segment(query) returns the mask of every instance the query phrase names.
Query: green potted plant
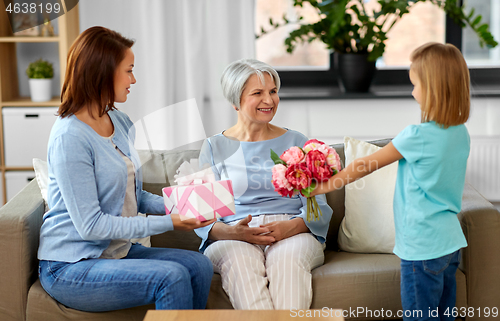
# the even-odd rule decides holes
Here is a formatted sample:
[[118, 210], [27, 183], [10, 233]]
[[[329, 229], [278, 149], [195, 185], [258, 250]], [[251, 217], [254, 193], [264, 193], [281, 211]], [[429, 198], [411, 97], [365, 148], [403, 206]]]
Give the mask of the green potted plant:
[[53, 66], [51, 63], [40, 58], [34, 62], [30, 63], [26, 71], [29, 81], [31, 100], [35, 102], [40, 102], [47, 101], [51, 99], [51, 87], [53, 75]]
[[[494, 47], [498, 44], [488, 30], [488, 25], [481, 22], [482, 16], [476, 15], [473, 8], [467, 15], [464, 8], [458, 4], [458, 0], [378, 0], [378, 8], [372, 11], [365, 9], [365, 0], [294, 0], [293, 5], [301, 8], [306, 1], [315, 9], [319, 17], [318, 21], [314, 23], [303, 23], [303, 17], [299, 15], [297, 21], [292, 21], [283, 16], [283, 22], [276, 22], [270, 19], [270, 25], [275, 28], [290, 24], [298, 24], [297, 28], [291, 31], [285, 41], [286, 50], [291, 53], [298, 43], [320, 40], [325, 43], [327, 48], [333, 50], [339, 57], [339, 75], [346, 91], [368, 91], [375, 69], [375, 61], [384, 54], [386, 35], [402, 16], [409, 13], [410, 8], [419, 2], [430, 2], [439, 7], [461, 27], [470, 26], [478, 35], [481, 47], [485, 46]], [[361, 72], [353, 72], [349, 67], [361, 68], [368, 76], [368, 80], [361, 80]], [[354, 76], [354, 85], [341, 77], [347, 75]], [[257, 38], [269, 32], [261, 27], [261, 34]], [[362, 83], [360, 87], [352, 86]]]

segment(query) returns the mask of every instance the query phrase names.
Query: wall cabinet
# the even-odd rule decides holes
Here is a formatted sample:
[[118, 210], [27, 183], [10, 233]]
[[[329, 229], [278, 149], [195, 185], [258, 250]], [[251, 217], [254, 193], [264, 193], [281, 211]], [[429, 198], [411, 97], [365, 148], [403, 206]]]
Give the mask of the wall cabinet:
[[[33, 109], [47, 107], [57, 108], [60, 103], [60, 97], [56, 96], [49, 101], [41, 103], [33, 103], [29, 97], [20, 96], [16, 50], [17, 44], [26, 43], [40, 44], [45, 43], [53, 43], [58, 46], [59, 60], [60, 84], [53, 84], [53, 86], [62, 86], [66, 67], [66, 59], [69, 48], [79, 33], [79, 25], [78, 6], [57, 18], [58, 32], [56, 36], [49, 37], [33, 36], [15, 36], [12, 31], [4, 2], [0, 0], [0, 110], [0, 151], [1, 195], [0, 199], [4, 204], [7, 200], [7, 184], [12, 185], [9, 194], [13, 193], [15, 189], [24, 184], [26, 180], [33, 176], [25, 173], [33, 171], [32, 162], [26, 162], [26, 158], [41, 157], [30, 153], [30, 146], [25, 146], [24, 140], [30, 136], [35, 137], [43, 132], [45, 142], [37, 142], [37, 144], [44, 144], [46, 149], [47, 140], [46, 133], [53, 123], [40, 116], [45, 112], [45, 108], [38, 113], [30, 111], [30, 115], [38, 115], [38, 121], [33, 121], [38, 125], [33, 127], [29, 121], [20, 121], [6, 111], [21, 107]], [[16, 143], [18, 150], [23, 150], [22, 160], [17, 162], [18, 155], [6, 155], [12, 150], [16, 151]], [[18, 133], [25, 133], [25, 135], [15, 137]], [[11, 119], [15, 124], [10, 125]], [[52, 57], [43, 57], [47, 59]]]
[[32, 166], [32, 160], [34, 157], [45, 160], [47, 156], [47, 144], [51, 129], [56, 119], [57, 107], [3, 107], [2, 112], [4, 137], [4, 158], [6, 167], [28, 167]]

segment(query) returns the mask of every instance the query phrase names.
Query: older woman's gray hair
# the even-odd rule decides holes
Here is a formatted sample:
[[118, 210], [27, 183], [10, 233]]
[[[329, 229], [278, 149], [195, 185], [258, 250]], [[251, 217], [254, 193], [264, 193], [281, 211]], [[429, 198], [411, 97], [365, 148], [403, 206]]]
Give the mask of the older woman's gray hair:
[[222, 75], [221, 82], [223, 94], [227, 100], [239, 110], [241, 96], [247, 81], [252, 75], [256, 74], [263, 85], [265, 81], [263, 73], [266, 72], [270, 75], [279, 91], [280, 87], [280, 79], [276, 70], [269, 65], [256, 59], [243, 59], [233, 62], [227, 66]]

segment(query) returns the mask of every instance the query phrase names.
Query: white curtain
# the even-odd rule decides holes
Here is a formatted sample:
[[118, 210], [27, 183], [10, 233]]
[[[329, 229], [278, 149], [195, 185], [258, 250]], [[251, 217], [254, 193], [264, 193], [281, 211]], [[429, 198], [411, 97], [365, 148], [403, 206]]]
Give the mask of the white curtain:
[[127, 113], [136, 124], [138, 137], [136, 145], [137, 149], [172, 149], [191, 143], [198, 142], [233, 125], [237, 121], [235, 112], [224, 98], [220, 88], [220, 77], [225, 67], [234, 60], [254, 57], [254, 0], [87, 0], [79, 2], [80, 10], [80, 31], [98, 25], [118, 31], [124, 36], [136, 40], [133, 49], [135, 56], [135, 64], [134, 73], [138, 81], [131, 88], [127, 103], [115, 105], [121, 110]]

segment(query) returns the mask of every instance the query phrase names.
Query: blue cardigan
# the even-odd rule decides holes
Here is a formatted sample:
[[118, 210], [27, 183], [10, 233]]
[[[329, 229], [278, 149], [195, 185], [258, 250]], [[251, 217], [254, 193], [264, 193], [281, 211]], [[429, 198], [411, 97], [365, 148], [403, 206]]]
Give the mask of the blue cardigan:
[[[161, 233], [173, 229], [173, 224], [170, 216], [128, 217], [121, 217], [127, 182], [127, 168], [125, 162], [108, 139], [98, 135], [91, 127], [72, 115], [64, 118], [59, 117], [52, 128], [48, 145], [48, 205], [50, 209], [44, 216], [40, 234], [39, 259], [68, 262], [74, 262], [88, 258], [98, 258], [107, 247], [112, 239], [123, 239], [138, 238]], [[138, 155], [133, 146], [135, 132], [132, 122], [125, 113], [116, 110], [108, 112], [114, 127], [113, 143], [134, 163], [136, 173], [135, 180], [138, 212], [158, 214], [165, 213], [162, 197], [142, 190], [142, 181], [141, 166]]]

